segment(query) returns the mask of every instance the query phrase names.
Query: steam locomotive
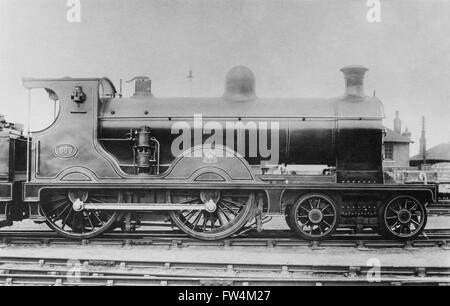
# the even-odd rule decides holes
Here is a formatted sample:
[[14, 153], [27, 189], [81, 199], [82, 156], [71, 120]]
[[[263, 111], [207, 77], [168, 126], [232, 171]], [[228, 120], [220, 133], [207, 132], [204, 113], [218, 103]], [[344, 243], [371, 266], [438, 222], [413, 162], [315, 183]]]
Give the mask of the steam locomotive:
[[[437, 188], [435, 184], [401, 184], [385, 181], [382, 164], [383, 111], [381, 102], [377, 97], [364, 95], [363, 80], [367, 69], [361, 66], [348, 66], [341, 69], [345, 80], [345, 95], [329, 99], [272, 99], [256, 97], [255, 78], [251, 70], [238, 65], [227, 72], [224, 95], [217, 98], [159, 98], [152, 95], [149, 77], [135, 77], [135, 94], [127, 99], [117, 92], [112, 82], [106, 78], [23, 79], [24, 87], [29, 90], [37, 88], [45, 89], [60, 106], [56, 119], [47, 129], [30, 133], [22, 133], [19, 126], [2, 121], [0, 137], [0, 221], [3, 226], [28, 218], [37, 222], [46, 222], [53, 230], [69, 238], [82, 239], [93, 237], [119, 226], [130, 232], [140, 225], [156, 221], [169, 221], [192, 237], [207, 240], [222, 239], [239, 233], [248, 223], [255, 222], [258, 231], [262, 230], [263, 216], [283, 214], [290, 229], [305, 239], [318, 240], [328, 238], [339, 226], [359, 229], [370, 228], [396, 239], [410, 239], [420, 234], [427, 222], [426, 206], [436, 201]], [[318, 167], [322, 170], [316, 173], [303, 171], [305, 165]]]

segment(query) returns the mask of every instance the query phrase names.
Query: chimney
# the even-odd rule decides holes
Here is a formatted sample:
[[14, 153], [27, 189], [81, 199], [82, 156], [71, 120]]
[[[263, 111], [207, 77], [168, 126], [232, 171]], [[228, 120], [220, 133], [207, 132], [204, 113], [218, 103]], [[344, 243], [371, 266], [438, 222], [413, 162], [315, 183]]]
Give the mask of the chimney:
[[354, 65], [352, 66], [348, 66], [344, 67], [340, 70], [344, 75], [346, 86], [345, 94], [348, 96], [365, 97], [363, 83], [365, 72], [369, 70], [362, 66]]
[[404, 133], [403, 131], [402, 135], [403, 135], [410, 138], [412, 134], [411, 133], [406, 126]]
[[395, 112], [394, 127], [394, 131], [400, 134], [401, 134], [401, 121], [399, 117], [399, 111], [397, 111]]

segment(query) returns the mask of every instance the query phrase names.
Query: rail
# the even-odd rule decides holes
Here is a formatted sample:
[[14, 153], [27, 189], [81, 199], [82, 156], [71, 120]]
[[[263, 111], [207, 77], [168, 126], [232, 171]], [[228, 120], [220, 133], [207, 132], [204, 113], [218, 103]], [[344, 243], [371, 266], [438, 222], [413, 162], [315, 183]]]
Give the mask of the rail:
[[0, 284], [7, 285], [72, 285], [101, 285], [108, 286], [121, 285], [238, 285], [331, 285], [344, 284], [351, 285], [408, 285], [412, 284], [433, 285], [448, 285], [450, 281], [450, 267], [419, 266], [415, 267], [384, 266], [380, 267], [380, 278], [375, 282], [366, 278], [372, 267], [366, 266], [330, 265], [262, 264], [199, 262], [153, 261], [106, 261], [83, 259], [75, 263], [65, 258], [14, 257], [0, 257]]

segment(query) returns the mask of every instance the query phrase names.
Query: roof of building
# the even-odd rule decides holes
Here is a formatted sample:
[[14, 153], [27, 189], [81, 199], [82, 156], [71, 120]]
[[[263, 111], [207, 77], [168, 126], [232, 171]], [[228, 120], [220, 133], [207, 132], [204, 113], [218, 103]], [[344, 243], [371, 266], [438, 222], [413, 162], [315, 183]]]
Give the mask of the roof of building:
[[[429, 160], [450, 161], [450, 143], [442, 143], [431, 148], [426, 151], [426, 159]], [[422, 156], [419, 154], [414, 156], [409, 160], [422, 160]]]
[[400, 142], [411, 143], [413, 142], [410, 137], [410, 134], [401, 134], [388, 128], [384, 128], [386, 129], [386, 136], [384, 136], [384, 141], [387, 142], [395, 142], [399, 143]]

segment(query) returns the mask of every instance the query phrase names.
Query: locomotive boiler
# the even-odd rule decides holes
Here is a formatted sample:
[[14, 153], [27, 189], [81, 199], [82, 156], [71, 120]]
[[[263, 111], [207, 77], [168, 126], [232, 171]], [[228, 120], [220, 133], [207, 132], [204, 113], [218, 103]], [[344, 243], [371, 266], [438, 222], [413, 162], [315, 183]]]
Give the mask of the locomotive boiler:
[[[118, 226], [129, 231], [149, 221], [168, 220], [190, 235], [200, 239], [221, 239], [237, 233], [254, 220], [261, 231], [263, 215], [284, 214], [288, 226], [302, 237], [308, 239], [323, 239], [331, 235], [339, 225], [359, 229], [370, 227], [391, 237], [408, 239], [419, 235], [426, 223], [426, 204], [436, 201], [436, 186], [432, 184], [387, 184], [383, 177], [382, 158], [383, 108], [379, 98], [365, 95], [363, 83], [366, 67], [348, 66], [341, 69], [345, 82], [345, 95], [330, 99], [261, 98], [256, 95], [254, 74], [247, 67], [238, 66], [231, 69], [226, 76], [224, 94], [217, 98], [157, 98], [152, 93], [149, 77], [136, 77], [134, 95], [125, 99], [107, 78], [23, 79], [27, 89], [44, 88], [53, 99], [60, 101], [59, 114], [51, 126], [28, 137], [26, 178], [21, 180], [9, 179], [1, 184], [13, 190], [20, 190], [21, 197], [4, 196], [5, 218], [17, 220], [17, 215], [48, 223], [55, 231], [72, 238], [89, 238]], [[299, 164], [321, 166], [323, 171], [315, 174], [298, 171]]]
[[[220, 133], [214, 137], [214, 143], [225, 145], [244, 156], [250, 165], [272, 164], [311, 164], [336, 166], [336, 156], [339, 160], [338, 181], [354, 181], [376, 183], [382, 183], [381, 155], [382, 109], [381, 103], [376, 97], [364, 97], [362, 90], [362, 79], [365, 68], [357, 67], [348, 67], [343, 69], [348, 84], [346, 97], [334, 99], [267, 99], [257, 98], [255, 94], [255, 79], [252, 72], [246, 67], [234, 67], [227, 75], [224, 95], [220, 98], [157, 98], [151, 94], [150, 80], [143, 78], [137, 78], [135, 95], [129, 99], [119, 98], [104, 99], [100, 106], [99, 119], [99, 136], [104, 147], [119, 160], [122, 170], [128, 173], [136, 173], [136, 167], [131, 166], [136, 158], [131, 147], [136, 144], [131, 142], [126, 146], [123, 141], [131, 131], [136, 131], [141, 136], [143, 132], [142, 127], [149, 130], [148, 137], [158, 142], [152, 146], [159, 150], [159, 160], [160, 164], [152, 167], [152, 174], [158, 166], [163, 170], [170, 166], [176, 156], [172, 151], [174, 142], [181, 136], [178, 132], [189, 134], [184, 140], [185, 148], [205, 143], [214, 134]], [[357, 147], [359, 154], [347, 155], [349, 147]], [[357, 171], [357, 176], [351, 173]]]

